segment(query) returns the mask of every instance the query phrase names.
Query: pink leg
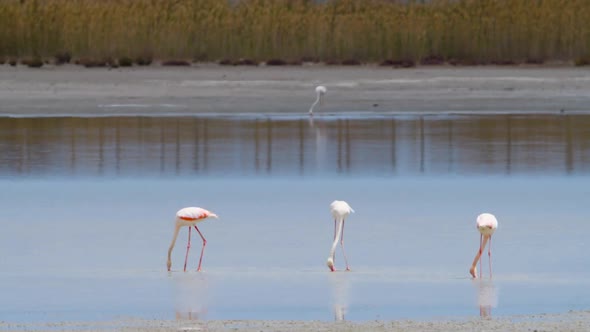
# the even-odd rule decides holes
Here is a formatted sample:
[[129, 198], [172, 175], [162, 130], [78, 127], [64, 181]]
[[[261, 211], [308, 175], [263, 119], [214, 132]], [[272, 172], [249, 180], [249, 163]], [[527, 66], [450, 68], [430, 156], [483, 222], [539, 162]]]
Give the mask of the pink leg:
[[188, 231], [189, 229], [188, 236], [188, 241], [186, 254], [185, 259], [184, 268], [184, 272], [186, 272], [186, 269], [188, 257], [190, 247], [191, 235], [191, 229], [189, 226]]
[[481, 256], [483, 248], [482, 247], [483, 235], [480, 234], [480, 240], [479, 257], [480, 257], [479, 259], [480, 267], [479, 276], [481, 279], [482, 275], [482, 271]]
[[489, 242], [488, 252], [489, 262], [490, 280], [492, 276], [492, 270], [491, 253], [491, 243], [492, 243], [491, 239], [492, 237], [490, 235]]
[[202, 234], [199, 230], [196, 225], [194, 226], [197, 231], [201, 237], [203, 242], [201, 253], [200, 257], [197, 271], [201, 271], [202, 257], [203, 259], [204, 250], [207, 242], [205, 238], [204, 238]]
[[341, 245], [341, 247], [343, 254], [346, 266], [346, 271], [350, 271], [350, 270], [345, 253], [343, 244], [344, 228], [344, 219], [342, 222]]

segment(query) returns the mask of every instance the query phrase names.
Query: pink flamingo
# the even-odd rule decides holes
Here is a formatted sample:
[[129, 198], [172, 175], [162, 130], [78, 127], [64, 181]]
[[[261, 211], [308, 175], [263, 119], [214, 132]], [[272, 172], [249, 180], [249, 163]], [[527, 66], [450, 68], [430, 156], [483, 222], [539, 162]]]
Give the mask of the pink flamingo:
[[314, 103], [311, 106], [309, 110], [310, 117], [311, 115], [312, 117], [314, 108], [319, 102], [321, 105], [322, 98], [327, 92], [327, 88], [324, 86], [320, 86], [322, 85], [315, 87], [316, 95], [316, 99]]
[[339, 237], [346, 266], [346, 271], [350, 271], [350, 270], [344, 250], [343, 243], [343, 231], [345, 218], [354, 211], [348, 204], [347, 202], [335, 200], [335, 201], [331, 203], [330, 208], [331, 213], [334, 218], [334, 240], [333, 244], [331, 248], [329, 257], [327, 260], [327, 265], [333, 273], [335, 271], [334, 262], [335, 250], [338, 243]]
[[191, 227], [194, 227], [199, 234], [203, 241], [202, 248], [197, 271], [201, 271], [201, 267], [204, 250], [207, 242], [197, 227], [196, 224], [208, 218], [218, 218], [217, 215], [207, 210], [197, 207], [189, 207], [179, 210], [176, 214], [174, 235], [168, 251], [167, 270], [171, 271], [171, 256], [180, 228], [187, 225], [189, 227], [187, 248], [184, 266], [184, 271], [186, 272], [187, 263], [191, 237]]
[[472, 265], [470, 269], [470, 273], [473, 278], [477, 278], [477, 269], [476, 267], [479, 260], [480, 264], [480, 278], [481, 276], [481, 257], [482, 253], [486, 246], [489, 239], [488, 255], [489, 257], [489, 263], [490, 279], [492, 275], [491, 250], [491, 238], [498, 226], [498, 222], [494, 215], [487, 213], [483, 213], [478, 216], [476, 222], [476, 226], [480, 234], [480, 247], [473, 261]]

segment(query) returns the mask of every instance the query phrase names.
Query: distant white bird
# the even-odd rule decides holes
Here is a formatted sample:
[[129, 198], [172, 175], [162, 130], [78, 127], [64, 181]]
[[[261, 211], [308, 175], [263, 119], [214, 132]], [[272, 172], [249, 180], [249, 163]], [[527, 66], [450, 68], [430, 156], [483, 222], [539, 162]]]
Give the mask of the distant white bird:
[[482, 253], [485, 248], [488, 241], [489, 240], [488, 254], [489, 258], [489, 262], [490, 278], [492, 275], [491, 250], [491, 238], [498, 226], [498, 222], [494, 215], [487, 213], [483, 213], [478, 216], [476, 222], [476, 226], [480, 234], [480, 247], [473, 261], [472, 265], [470, 269], [470, 273], [473, 278], [477, 278], [477, 269], [476, 267], [479, 260], [480, 264], [480, 278], [481, 276], [481, 257]]
[[202, 238], [203, 243], [200, 257], [197, 271], [201, 271], [201, 267], [204, 250], [207, 242], [197, 227], [196, 224], [208, 218], [218, 218], [217, 215], [207, 210], [197, 207], [189, 207], [179, 210], [176, 214], [174, 235], [170, 246], [168, 252], [167, 268], [169, 272], [171, 268], [171, 256], [180, 228], [187, 225], [189, 227], [187, 248], [184, 266], [184, 270], [186, 273], [186, 269], [188, 257], [188, 253], [190, 248], [191, 232], [191, 227], [194, 227]]
[[351, 213], [355, 212], [348, 204], [347, 202], [335, 200], [335, 201], [331, 203], [330, 208], [331, 213], [334, 219], [334, 241], [331, 248], [329, 256], [327, 260], [327, 265], [333, 273], [335, 271], [334, 262], [335, 250], [338, 243], [338, 238], [340, 238], [341, 247], [345, 262], [346, 266], [346, 271], [350, 271], [350, 270], [344, 250], [343, 243], [343, 231], [345, 218]]
[[323, 95], [327, 94], [327, 90], [325, 86], [320, 86], [322, 85], [318, 86], [315, 89], [317, 96], [315, 101], [312, 105], [309, 110], [309, 114], [312, 115], [313, 115], [313, 110], [316, 105], [321, 102]]

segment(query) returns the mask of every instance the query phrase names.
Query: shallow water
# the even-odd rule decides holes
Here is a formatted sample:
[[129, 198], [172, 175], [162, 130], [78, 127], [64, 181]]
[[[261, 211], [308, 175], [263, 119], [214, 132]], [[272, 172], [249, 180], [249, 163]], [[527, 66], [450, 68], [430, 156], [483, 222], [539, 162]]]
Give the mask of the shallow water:
[[[279, 319], [360, 320], [513, 315], [588, 309], [590, 302], [590, 268], [583, 252], [590, 226], [587, 221], [589, 189], [590, 138], [589, 115], [426, 115], [318, 116], [311, 122], [306, 116], [246, 116], [202, 117], [0, 118], [0, 208], [2, 212], [0, 239], [0, 321], [46, 321], [110, 319], [120, 317], [214, 319]], [[173, 257], [173, 273], [165, 272], [166, 251], [171, 239], [174, 212], [183, 206], [204, 206], [220, 215], [221, 220], [208, 220], [198, 226], [207, 239], [203, 273], [195, 273], [201, 240], [194, 234], [189, 262], [190, 273], [181, 273], [186, 245], [186, 229], [181, 232]], [[345, 246], [353, 272], [328, 273], [325, 264], [334, 230], [327, 206], [334, 199], [346, 199], [356, 211], [345, 224]], [[474, 218], [483, 211], [495, 213], [501, 225], [493, 239], [493, 279], [469, 280], [467, 270], [480, 243]], [[336, 267], [342, 268], [342, 254], [337, 250]], [[483, 273], [488, 276], [487, 258], [484, 254]]]
[[264, 116], [255, 114], [241, 116], [191, 117], [5, 118], [0, 118], [0, 177], [67, 177], [77, 176], [100, 177], [163, 177], [226, 176], [249, 177], [254, 175], [291, 177], [304, 175], [389, 176], [430, 175], [542, 175], [589, 174], [590, 150], [590, 115], [422, 115], [320, 116], [311, 119], [307, 116], [289, 115]]

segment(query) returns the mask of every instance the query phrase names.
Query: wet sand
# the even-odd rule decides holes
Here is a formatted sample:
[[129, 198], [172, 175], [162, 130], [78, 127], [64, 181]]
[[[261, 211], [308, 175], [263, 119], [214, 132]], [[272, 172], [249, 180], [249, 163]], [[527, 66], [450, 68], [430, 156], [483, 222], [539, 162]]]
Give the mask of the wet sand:
[[210, 64], [179, 68], [161, 67], [106, 69], [87, 69], [72, 65], [37, 69], [18, 67], [0, 66], [0, 116], [98, 115], [177, 115], [255, 113], [306, 113], [315, 98], [314, 87], [319, 84], [327, 85], [328, 93], [324, 107], [316, 112], [400, 113], [409, 112], [486, 112], [495, 113], [542, 112], [590, 112], [590, 68], [554, 67], [423, 67], [406, 69], [372, 66], [345, 67], [339, 66], [265, 67], [227, 67]]
[[401, 321], [339, 322], [304, 321], [281, 321], [231, 320], [209, 321], [179, 320], [144, 320], [126, 319], [103, 322], [65, 322], [46, 324], [11, 324], [0, 321], [0, 329], [12, 331], [72, 331], [76, 330], [93, 331], [223, 331], [312, 331], [427, 331], [431, 332], [444, 331], [560, 331], [587, 331], [590, 324], [590, 311], [572, 312], [560, 314], [543, 314], [527, 316], [515, 316], [498, 319], [438, 320], [430, 321], [417, 321], [405, 320]]

